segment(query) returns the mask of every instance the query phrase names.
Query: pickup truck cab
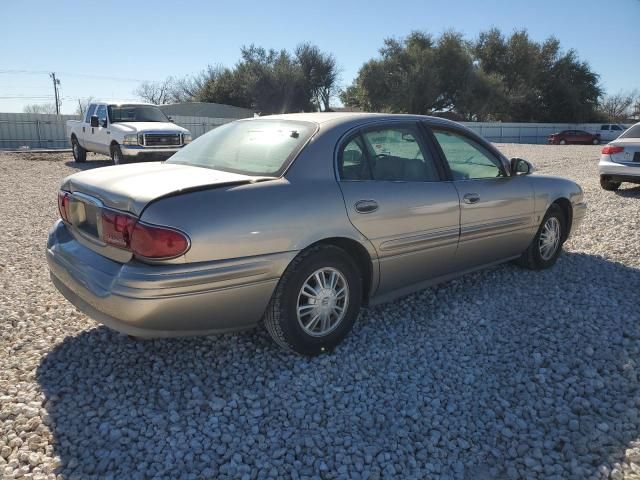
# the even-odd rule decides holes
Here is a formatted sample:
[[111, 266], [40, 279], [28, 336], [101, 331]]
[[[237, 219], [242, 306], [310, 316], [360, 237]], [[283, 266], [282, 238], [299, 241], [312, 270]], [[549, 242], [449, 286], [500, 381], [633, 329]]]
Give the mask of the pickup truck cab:
[[149, 159], [159, 160], [168, 158], [185, 145], [191, 142], [191, 135], [188, 130], [174, 124], [156, 105], [144, 103], [119, 103], [98, 102], [89, 104], [83, 120], [67, 120], [67, 134], [71, 144], [75, 162], [86, 162], [86, 152], [93, 152], [109, 155], [115, 165], [129, 158], [138, 160]]
[[607, 142], [612, 141], [616, 139], [626, 130], [625, 126], [618, 124], [602, 124], [599, 129], [593, 133], [599, 133], [602, 141]]

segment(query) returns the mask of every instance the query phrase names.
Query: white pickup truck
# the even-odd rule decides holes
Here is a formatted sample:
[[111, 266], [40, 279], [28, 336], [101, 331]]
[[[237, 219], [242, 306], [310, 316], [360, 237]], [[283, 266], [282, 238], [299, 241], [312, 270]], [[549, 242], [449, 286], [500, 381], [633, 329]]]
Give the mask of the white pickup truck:
[[188, 130], [174, 124], [156, 105], [143, 103], [120, 103], [96, 102], [90, 104], [83, 120], [67, 120], [67, 134], [71, 144], [75, 162], [86, 162], [86, 152], [94, 152], [109, 155], [115, 165], [129, 158], [141, 159], [166, 159], [185, 145], [191, 142], [191, 135]]

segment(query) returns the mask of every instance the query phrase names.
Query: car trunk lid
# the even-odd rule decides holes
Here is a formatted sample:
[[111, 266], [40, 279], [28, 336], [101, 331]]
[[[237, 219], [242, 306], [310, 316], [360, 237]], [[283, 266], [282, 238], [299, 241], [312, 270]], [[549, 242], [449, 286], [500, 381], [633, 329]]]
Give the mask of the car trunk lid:
[[152, 163], [135, 164], [95, 169], [72, 175], [63, 182], [60, 190], [71, 193], [66, 198], [67, 223], [77, 240], [85, 246], [102, 255], [116, 261], [124, 263], [132, 258], [132, 251], [107, 243], [103, 229], [103, 212], [110, 211], [125, 212], [135, 218], [140, 218], [146, 206], [157, 199], [190, 191], [249, 183], [260, 180], [261, 178], [192, 166], [156, 162]]

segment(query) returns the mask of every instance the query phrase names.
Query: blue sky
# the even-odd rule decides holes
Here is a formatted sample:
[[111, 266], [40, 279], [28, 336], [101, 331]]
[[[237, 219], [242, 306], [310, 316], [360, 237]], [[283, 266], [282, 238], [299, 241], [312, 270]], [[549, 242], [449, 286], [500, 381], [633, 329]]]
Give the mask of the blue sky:
[[[574, 48], [601, 76], [601, 83], [607, 92], [629, 91], [640, 87], [640, 0], [566, 0], [490, 1], [454, 0], [446, 1], [343, 1], [325, 0], [313, 2], [289, 1], [139, 1], [55, 1], [4, 0], [0, 32], [0, 97], [35, 97], [52, 95], [52, 83], [46, 72], [56, 71], [62, 83], [63, 113], [73, 113], [78, 97], [131, 98], [140, 80], [160, 80], [170, 75], [181, 76], [198, 72], [209, 64], [233, 65], [238, 59], [241, 45], [254, 43], [265, 47], [293, 49], [298, 42], [309, 41], [335, 55], [342, 70], [342, 84], [348, 85], [364, 61], [375, 56], [385, 37], [403, 37], [413, 30], [424, 30], [436, 35], [453, 28], [471, 38], [494, 25], [506, 33], [525, 27], [536, 41], [554, 35], [559, 38], [564, 49]], [[0, 98], [0, 111], [22, 111], [24, 104], [52, 102], [49, 98]]]

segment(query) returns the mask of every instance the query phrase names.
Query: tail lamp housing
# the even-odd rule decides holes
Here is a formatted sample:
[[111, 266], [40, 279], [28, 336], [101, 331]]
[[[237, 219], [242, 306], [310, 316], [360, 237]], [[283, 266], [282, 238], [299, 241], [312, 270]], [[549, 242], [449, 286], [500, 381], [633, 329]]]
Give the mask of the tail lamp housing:
[[188, 236], [177, 229], [145, 223], [130, 215], [105, 209], [102, 214], [102, 240], [109, 245], [130, 251], [137, 256], [152, 259], [165, 259], [174, 258], [184, 254], [190, 248], [190, 242]]
[[607, 145], [602, 149], [601, 153], [607, 155], [621, 153], [624, 151], [624, 147], [611, 145]]

